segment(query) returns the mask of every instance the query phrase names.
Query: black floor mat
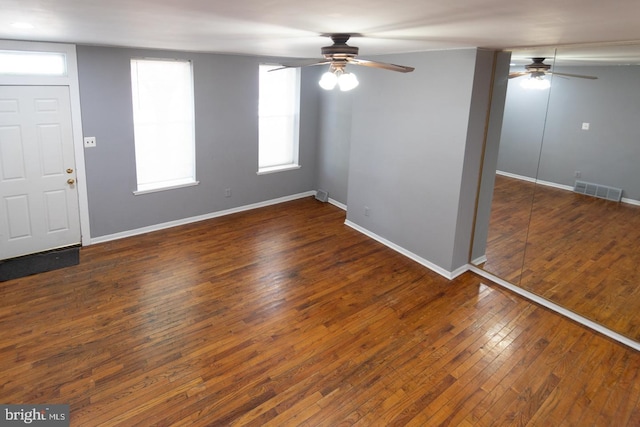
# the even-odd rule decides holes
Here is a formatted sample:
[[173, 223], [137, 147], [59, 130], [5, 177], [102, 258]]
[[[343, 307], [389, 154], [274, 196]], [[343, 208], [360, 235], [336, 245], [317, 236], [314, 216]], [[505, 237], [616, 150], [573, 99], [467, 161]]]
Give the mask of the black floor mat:
[[79, 246], [74, 246], [45, 252], [18, 257], [0, 261], [0, 281], [5, 281], [43, 272], [54, 270], [79, 264]]

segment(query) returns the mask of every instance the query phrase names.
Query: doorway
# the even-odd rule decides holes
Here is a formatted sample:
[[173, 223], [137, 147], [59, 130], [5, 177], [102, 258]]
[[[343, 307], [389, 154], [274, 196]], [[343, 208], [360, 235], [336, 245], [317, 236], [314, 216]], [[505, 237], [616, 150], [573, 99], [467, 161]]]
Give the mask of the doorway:
[[0, 260], [67, 247], [80, 244], [81, 239], [79, 210], [69, 88], [65, 86], [0, 86], [0, 197], [2, 201], [0, 208]]

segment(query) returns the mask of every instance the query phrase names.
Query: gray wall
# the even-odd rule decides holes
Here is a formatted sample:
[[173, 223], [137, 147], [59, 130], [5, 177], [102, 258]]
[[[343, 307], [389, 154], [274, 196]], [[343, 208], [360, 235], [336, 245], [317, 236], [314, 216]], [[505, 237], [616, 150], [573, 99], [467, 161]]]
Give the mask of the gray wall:
[[478, 197], [473, 245], [471, 256], [471, 262], [485, 256], [494, 186], [502, 125], [504, 114], [504, 108], [508, 82], [509, 64], [511, 56], [510, 52], [499, 52], [496, 59], [494, 84], [491, 102], [489, 123], [488, 124], [486, 145], [484, 151], [481, 182]]
[[[468, 262], [484, 130], [487, 115], [493, 53], [474, 49], [465, 49], [384, 56], [377, 60], [415, 66], [417, 70], [410, 74], [392, 73], [376, 69], [358, 69], [360, 87], [354, 92], [351, 131], [351, 146], [348, 185], [348, 220], [386, 239], [451, 273]], [[365, 215], [365, 206], [369, 208], [369, 216]]]
[[464, 161], [462, 168], [462, 176], [458, 209], [458, 220], [455, 231], [456, 238], [454, 248], [452, 267], [459, 267], [468, 263], [470, 255], [470, 243], [472, 239], [474, 219], [476, 211], [476, 197], [479, 190], [479, 185], [483, 155], [485, 131], [488, 125], [491, 96], [494, 63], [496, 59], [493, 52], [479, 50], [477, 55], [474, 74], [474, 82], [472, 91]]
[[[257, 133], [258, 65], [264, 58], [240, 56], [157, 51], [101, 47], [77, 46], [81, 103], [84, 136], [97, 136], [97, 147], [85, 150], [91, 231], [94, 238], [186, 218], [207, 214], [315, 189], [316, 140], [318, 133], [319, 98], [315, 73], [303, 71], [302, 78], [300, 138], [300, 159], [301, 169], [257, 176]], [[192, 60], [194, 73], [196, 140], [196, 172], [200, 185], [136, 196], [132, 193], [136, 188], [130, 73], [131, 57], [175, 58]], [[224, 198], [224, 188], [231, 188], [232, 197]]]
[[[342, 92], [338, 90], [327, 91], [319, 89], [321, 97], [320, 114], [318, 123], [317, 172], [317, 188], [328, 191], [330, 198], [344, 205], [347, 205], [350, 143], [351, 137], [352, 98], [356, 92]], [[360, 87], [354, 90], [367, 90]], [[321, 67], [322, 72], [326, 71], [325, 67]], [[317, 73], [319, 78], [321, 73]]]
[[[492, 75], [493, 52], [475, 49], [428, 52], [380, 57], [384, 61], [416, 66], [416, 72], [405, 74], [364, 67], [354, 68], [362, 84], [351, 93], [319, 91], [317, 82], [322, 70], [318, 67], [303, 69], [301, 103], [300, 170], [257, 176], [257, 65], [266, 59], [254, 57], [77, 46], [84, 136], [97, 136], [97, 148], [85, 150], [92, 235], [98, 237], [206, 214], [322, 188], [328, 191], [331, 198], [348, 206], [348, 220], [384, 238], [447, 271], [453, 272], [468, 262]], [[129, 63], [131, 57], [161, 57], [190, 59], [194, 67], [197, 167], [198, 186], [133, 196], [136, 187]], [[224, 188], [232, 188], [232, 198], [224, 198]], [[364, 216], [364, 206], [370, 207], [370, 215]]]
[[536, 178], [541, 144], [543, 136], [549, 94], [549, 90], [525, 90], [520, 86], [520, 82], [524, 77], [509, 80], [508, 85], [504, 111], [502, 133], [501, 131], [499, 154], [497, 165], [497, 170], [531, 178]]
[[[640, 201], [640, 169], [637, 165], [640, 159], [640, 66], [591, 66], [587, 67], [557, 67], [555, 71], [597, 76], [598, 80], [570, 79], [554, 77], [549, 96], [549, 104], [545, 127], [539, 111], [546, 106], [542, 95], [522, 90], [514, 78], [509, 86], [500, 151], [498, 169], [526, 176], [536, 176], [530, 165], [536, 164], [543, 129], [544, 135], [538, 173], [538, 179], [559, 184], [573, 186], [575, 179], [574, 171], [580, 171], [582, 180], [622, 188], [624, 197]], [[590, 130], [585, 131], [580, 128], [583, 122], [590, 122]]]

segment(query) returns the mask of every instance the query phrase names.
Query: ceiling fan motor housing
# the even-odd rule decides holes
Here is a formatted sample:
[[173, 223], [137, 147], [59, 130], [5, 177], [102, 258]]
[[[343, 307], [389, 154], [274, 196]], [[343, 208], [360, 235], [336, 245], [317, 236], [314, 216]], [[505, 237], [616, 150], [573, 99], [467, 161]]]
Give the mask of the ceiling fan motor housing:
[[334, 43], [333, 45], [324, 47], [321, 48], [321, 52], [324, 57], [329, 59], [334, 58], [352, 58], [358, 55], [359, 51], [359, 48], [354, 46], [350, 46], [345, 43], [350, 39], [350, 34], [335, 34], [330, 37]]
[[542, 62], [547, 58], [532, 58], [533, 63], [526, 65], [525, 64], [525, 69], [530, 72], [535, 72], [544, 74], [546, 72], [550, 70], [551, 66]]
[[405, 73], [413, 71], [414, 67], [405, 66], [369, 60], [357, 59], [359, 51], [358, 47], [346, 45], [351, 36], [358, 36], [359, 34], [338, 33], [340, 34], [330, 34], [324, 35], [331, 37], [334, 45], [322, 47], [321, 50], [324, 59], [310, 63], [307, 61], [301, 64], [293, 64], [289, 65], [283, 64], [283, 66], [274, 70], [285, 68], [296, 67], [303, 67], [316, 65], [329, 64], [330, 68], [329, 71], [337, 75], [342, 74], [348, 74], [344, 70], [348, 64], [370, 67]]

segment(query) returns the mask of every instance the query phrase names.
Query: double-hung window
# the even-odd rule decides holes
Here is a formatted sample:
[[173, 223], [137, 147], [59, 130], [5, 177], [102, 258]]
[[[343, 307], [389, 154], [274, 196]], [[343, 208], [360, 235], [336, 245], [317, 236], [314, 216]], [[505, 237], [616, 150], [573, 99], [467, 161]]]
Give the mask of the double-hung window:
[[137, 187], [136, 194], [197, 184], [195, 166], [195, 141], [194, 106], [192, 68], [190, 61], [143, 59], [131, 59], [131, 72]]
[[290, 169], [299, 168], [298, 155], [300, 70], [296, 68], [285, 69], [269, 72], [278, 66], [264, 65], [259, 65], [259, 154], [258, 174], [267, 173]]

